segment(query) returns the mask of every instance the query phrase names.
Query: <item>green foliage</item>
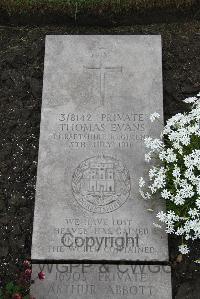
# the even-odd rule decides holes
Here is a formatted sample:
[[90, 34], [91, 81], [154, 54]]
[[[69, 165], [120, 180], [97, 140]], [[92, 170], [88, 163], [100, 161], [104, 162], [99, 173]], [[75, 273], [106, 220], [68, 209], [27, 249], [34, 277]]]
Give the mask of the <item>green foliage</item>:
[[24, 299], [29, 299], [30, 297], [31, 296], [27, 295], [22, 298]]
[[28, 280], [21, 282], [17, 280], [15, 283], [15, 281], [11, 281], [4, 285], [0, 290], [0, 299], [11, 299], [14, 294], [16, 294], [16, 293], [21, 295], [23, 299], [29, 299], [30, 297], [30, 296], [26, 294], [30, 291], [29, 290], [30, 281], [26, 281]]
[[29, 294], [30, 290], [31, 278], [31, 272], [32, 274], [31, 267], [31, 262], [28, 260], [24, 260], [22, 265], [19, 264], [17, 273], [15, 273], [15, 279], [12, 281], [6, 282], [8, 281], [2, 281], [2, 286], [0, 286], [0, 299], [12, 299], [14, 295], [18, 294], [22, 299], [30, 299], [31, 297]]
[[23, 290], [23, 288], [17, 284], [16, 284], [12, 281], [6, 284], [4, 289], [2, 291], [1, 289], [2, 298], [4, 298], [3, 295], [7, 298], [11, 298], [13, 294], [17, 293], [21, 293]]

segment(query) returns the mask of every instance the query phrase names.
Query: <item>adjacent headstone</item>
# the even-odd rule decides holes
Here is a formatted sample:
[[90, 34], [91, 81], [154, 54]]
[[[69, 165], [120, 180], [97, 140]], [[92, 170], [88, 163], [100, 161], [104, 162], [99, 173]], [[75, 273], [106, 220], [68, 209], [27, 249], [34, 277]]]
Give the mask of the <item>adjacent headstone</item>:
[[159, 136], [161, 125], [149, 122], [149, 115], [155, 111], [160, 113], [162, 122], [163, 105], [162, 94], [162, 77], [161, 40], [160, 36], [82, 36], [47, 36], [46, 43], [42, 108], [36, 198], [33, 233], [32, 254], [32, 259], [37, 260], [153, 260], [164, 261], [168, 259], [167, 238], [163, 229], [156, 228], [153, 224], [157, 210], [165, 208], [160, 200], [154, 202], [143, 200], [139, 194], [138, 181], [148, 168], [144, 162], [144, 138], [150, 135]]
[[172, 299], [170, 266], [152, 265], [122, 265], [78, 264], [55, 264], [47, 264], [45, 265], [33, 265], [33, 278], [37, 276], [38, 272], [43, 271], [46, 275], [45, 281], [41, 281], [35, 278], [35, 282], [32, 286], [31, 293], [36, 299], [58, 299], [125, 299], [161, 299]]

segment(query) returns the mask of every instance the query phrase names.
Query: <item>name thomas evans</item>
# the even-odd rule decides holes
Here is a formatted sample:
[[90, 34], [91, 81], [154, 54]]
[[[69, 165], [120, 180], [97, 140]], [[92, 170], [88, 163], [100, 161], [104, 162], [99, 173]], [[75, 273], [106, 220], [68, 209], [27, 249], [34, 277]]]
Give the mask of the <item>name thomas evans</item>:
[[65, 141], [67, 147], [76, 149], [80, 148], [84, 149], [85, 148], [129, 148], [134, 147], [135, 142], [144, 140], [147, 135], [145, 135], [145, 123], [147, 123], [147, 118], [146, 114], [133, 112], [127, 113], [104, 113], [95, 112], [91, 113], [62, 113], [57, 116], [57, 124], [52, 135], [54, 140], [61, 140]]
[[117, 219], [112, 217], [110, 218], [95, 218], [97, 219], [89, 218], [75, 218], [71, 219], [67, 218], [65, 219], [66, 227], [58, 227], [53, 230], [54, 239], [58, 241], [55, 246], [49, 246], [49, 252], [63, 252], [70, 251], [93, 252], [99, 252], [116, 253], [120, 252], [131, 253], [155, 253], [155, 248], [151, 246], [146, 246], [142, 244], [141, 240], [150, 236], [151, 234], [151, 229], [146, 227], [134, 227], [134, 220], [124, 219]]

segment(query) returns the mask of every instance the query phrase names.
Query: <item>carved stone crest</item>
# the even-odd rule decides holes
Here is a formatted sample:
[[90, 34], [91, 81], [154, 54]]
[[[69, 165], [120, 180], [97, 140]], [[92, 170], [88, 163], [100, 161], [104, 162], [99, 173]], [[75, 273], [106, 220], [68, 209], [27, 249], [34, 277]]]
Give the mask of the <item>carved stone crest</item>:
[[111, 157], [107, 156], [96, 156], [85, 160], [78, 166], [74, 172], [72, 179], [72, 191], [75, 198], [82, 207], [91, 212], [98, 213], [106, 213], [111, 212], [117, 209], [123, 205], [129, 196], [131, 187], [130, 181], [130, 177], [129, 172], [122, 162]]

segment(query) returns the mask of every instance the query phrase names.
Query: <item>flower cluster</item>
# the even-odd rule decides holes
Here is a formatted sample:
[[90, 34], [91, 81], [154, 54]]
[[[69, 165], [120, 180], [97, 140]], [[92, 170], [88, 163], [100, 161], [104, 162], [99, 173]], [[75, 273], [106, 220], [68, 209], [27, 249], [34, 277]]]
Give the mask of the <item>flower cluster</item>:
[[[153, 161], [154, 157], [158, 158], [158, 163], [151, 167], [148, 174], [148, 183], [141, 177], [139, 181], [140, 193], [145, 200], [151, 198], [153, 194], [159, 192], [162, 199], [166, 200], [167, 206], [167, 211], [160, 211], [157, 215], [158, 220], [165, 224], [166, 232], [181, 236], [185, 243], [179, 246], [179, 251], [183, 254], [189, 253], [189, 249], [187, 245], [187, 240], [194, 240], [200, 238], [200, 93], [195, 97], [189, 97], [183, 101], [191, 105], [190, 111], [186, 113], [179, 113], [168, 120], [161, 134], [160, 139], [154, 139], [150, 137], [145, 139], [145, 146], [148, 151], [145, 155], [145, 162]], [[153, 113], [150, 118], [151, 122], [158, 118], [158, 113]]]
[[9, 298], [16, 299], [36, 299], [36, 298], [28, 294], [30, 290], [30, 284], [35, 282], [36, 279], [43, 280], [45, 279], [45, 273], [42, 271], [38, 273], [36, 278], [33, 281], [31, 265], [30, 261], [26, 260], [24, 260], [22, 270], [15, 276], [17, 277], [15, 282], [11, 281], [4, 285], [5, 286], [0, 286], [0, 298], [11, 299]]

